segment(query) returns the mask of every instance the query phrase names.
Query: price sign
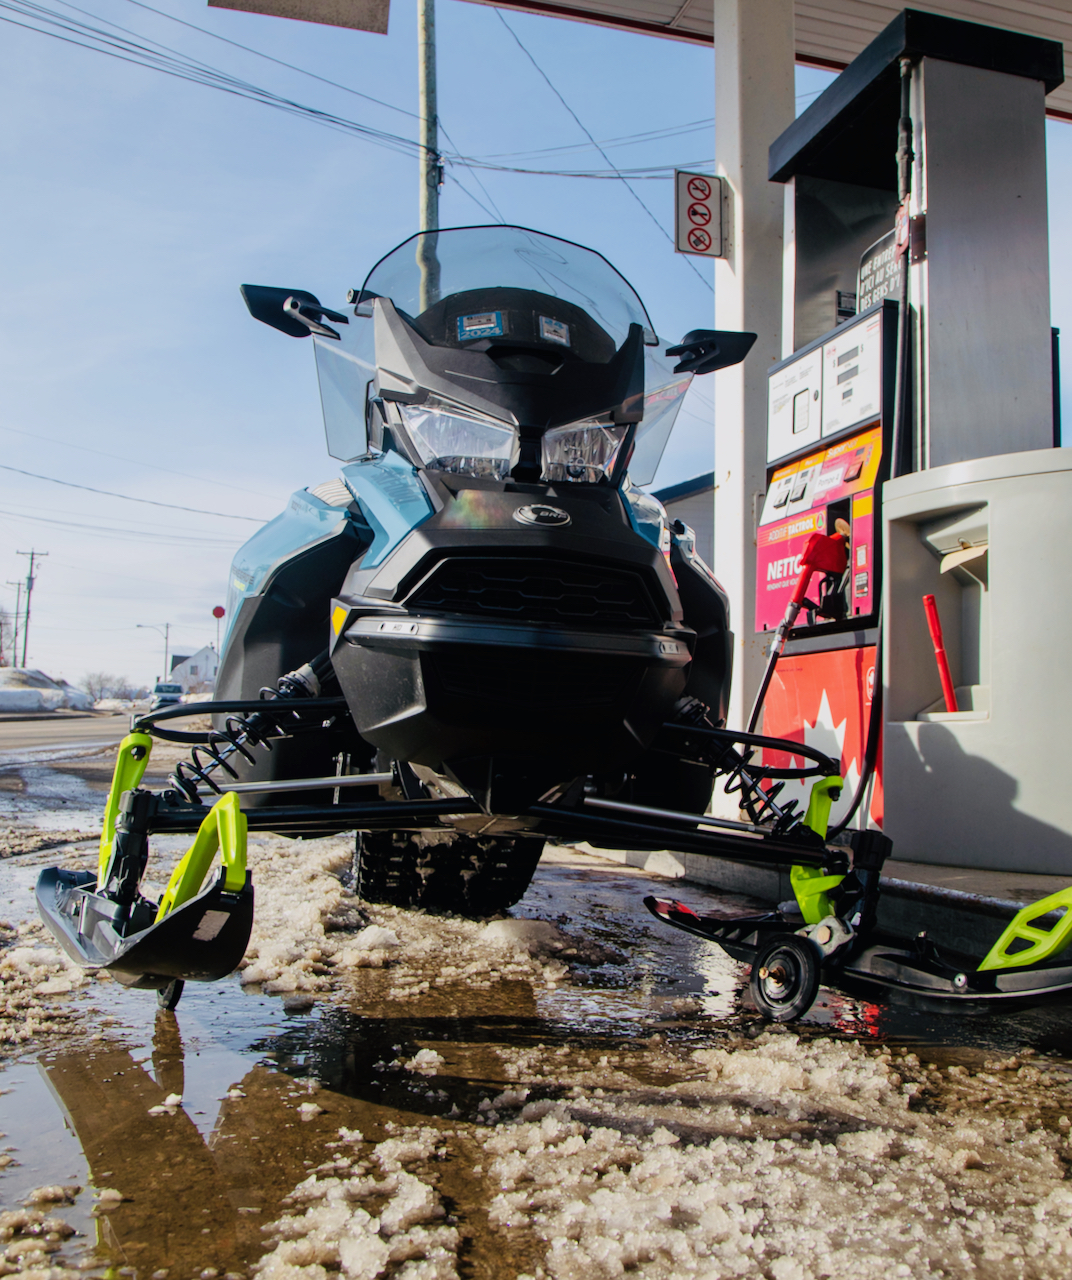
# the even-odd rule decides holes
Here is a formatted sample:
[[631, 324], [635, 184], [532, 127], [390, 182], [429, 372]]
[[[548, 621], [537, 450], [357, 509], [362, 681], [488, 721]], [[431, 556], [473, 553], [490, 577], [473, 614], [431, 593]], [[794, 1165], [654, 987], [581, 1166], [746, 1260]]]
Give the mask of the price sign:
[[896, 231], [891, 231], [871, 245], [862, 255], [859, 269], [857, 292], [857, 311], [861, 313], [888, 296], [899, 294], [902, 279], [904, 256], [897, 251]]
[[715, 257], [722, 257], [722, 181], [716, 177], [683, 171], [675, 171], [675, 248], [677, 252]]

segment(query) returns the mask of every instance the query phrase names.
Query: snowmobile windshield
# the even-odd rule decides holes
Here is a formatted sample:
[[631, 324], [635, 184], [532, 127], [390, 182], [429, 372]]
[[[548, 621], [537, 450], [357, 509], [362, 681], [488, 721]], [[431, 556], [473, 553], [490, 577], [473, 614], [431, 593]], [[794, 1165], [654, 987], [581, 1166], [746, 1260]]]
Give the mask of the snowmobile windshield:
[[[601, 254], [578, 245], [523, 228], [508, 226], [481, 226], [417, 234], [401, 244], [372, 268], [364, 284], [364, 293], [389, 298], [430, 343], [455, 346], [483, 338], [510, 338], [512, 326], [525, 325], [524, 338], [562, 351], [571, 350], [589, 360], [607, 360], [624, 344], [633, 323], [652, 333], [652, 324], [640, 299], [622, 275]], [[565, 304], [558, 315], [510, 317], [510, 294], [533, 294]], [[496, 295], [507, 305], [495, 307]], [[465, 305], [449, 306], [452, 298]]]
[[[493, 354], [495, 364], [480, 376], [426, 396], [416, 404], [398, 402], [389, 410], [423, 466], [433, 470], [505, 480], [519, 463], [523, 430], [542, 432], [537, 442], [539, 478], [550, 483], [602, 483], [623, 473], [620, 461], [632, 440], [629, 474], [637, 484], [651, 483], [691, 376], [676, 375], [641, 300], [621, 274], [596, 251], [524, 228], [485, 225], [414, 235], [376, 264], [366, 279], [349, 325], [334, 339], [314, 337], [330, 454], [349, 461], [368, 453], [365, 406], [381, 362], [374, 337], [374, 299], [389, 299], [399, 319], [431, 347]], [[643, 417], [636, 423], [639, 386], [631, 383], [627, 403], [632, 413], [621, 414], [621, 397], [592, 390], [612, 369], [633, 358], [622, 349], [631, 342], [633, 352], [643, 351]], [[536, 406], [535, 393], [518, 392], [516, 400], [487, 401], [488, 375], [518, 386], [543, 379], [547, 396], [562, 392], [553, 409], [527, 416]]]

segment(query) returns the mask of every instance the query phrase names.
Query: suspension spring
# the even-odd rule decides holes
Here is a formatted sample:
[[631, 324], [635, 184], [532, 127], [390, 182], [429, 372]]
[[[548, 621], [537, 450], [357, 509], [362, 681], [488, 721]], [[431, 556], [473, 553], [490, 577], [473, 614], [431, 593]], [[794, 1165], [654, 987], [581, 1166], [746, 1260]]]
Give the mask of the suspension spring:
[[[715, 755], [712, 763], [715, 771], [727, 775], [722, 788], [727, 795], [740, 794], [739, 807], [746, 811], [752, 824], [757, 826], [772, 820], [772, 831], [776, 834], [785, 834], [801, 823], [803, 815], [798, 812], [798, 800], [791, 800], [784, 804], [778, 804], [777, 798], [786, 786], [785, 781], [779, 781], [765, 790], [762, 785], [763, 778], [748, 768], [755, 755], [755, 747], [744, 743], [738, 747], [727, 742]], [[685, 698], [679, 704], [677, 710], [680, 721], [702, 729], [715, 729], [706, 705], [694, 698]]]
[[[273, 739], [287, 736], [278, 712], [264, 713], [258, 711], [248, 715], [228, 715], [223, 728], [212, 730], [209, 742], [192, 748], [189, 760], [180, 762], [169, 778], [170, 784], [192, 804], [200, 803], [198, 788], [202, 784], [218, 796], [223, 790], [212, 775], [220, 770], [233, 781], [239, 776], [232, 764], [242, 759], [251, 765], [257, 763], [252, 748], [262, 747], [271, 752]], [[318, 697], [323, 682], [332, 674], [330, 656], [326, 650], [310, 662], [278, 679], [275, 689], [264, 687], [259, 690], [259, 697], [267, 702]], [[296, 707], [289, 717], [294, 721], [301, 721], [300, 709]]]

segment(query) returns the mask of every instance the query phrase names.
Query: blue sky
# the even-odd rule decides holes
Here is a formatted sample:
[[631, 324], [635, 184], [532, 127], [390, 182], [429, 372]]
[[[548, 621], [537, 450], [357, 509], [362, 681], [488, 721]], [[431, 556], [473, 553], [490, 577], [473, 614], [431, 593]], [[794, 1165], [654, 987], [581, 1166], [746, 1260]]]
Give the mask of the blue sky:
[[[311, 344], [285, 339], [249, 319], [237, 291], [242, 281], [306, 288], [336, 306], [376, 259], [416, 229], [417, 164], [412, 157], [259, 105], [5, 24], [0, 50], [0, 155], [7, 196], [0, 206], [4, 267], [0, 462], [67, 481], [218, 514], [201, 515], [123, 501], [0, 470], [0, 606], [13, 609], [16, 593], [4, 584], [26, 573], [19, 550], [46, 550], [35, 591], [28, 663], [70, 679], [101, 669], [148, 681], [161, 670], [162, 640], [136, 624], [172, 623], [174, 646], [187, 653], [216, 636], [211, 607], [223, 601], [231, 550], [295, 490], [335, 474], [324, 447]], [[416, 102], [415, 10], [396, 0], [387, 37], [208, 8], [198, 0], [154, 0], [167, 13], [398, 107], [380, 107], [175, 24], [127, 0], [81, 0], [93, 19], [51, 0], [59, 10], [86, 22], [106, 19], [276, 93], [380, 130], [414, 137]], [[506, 219], [598, 248], [633, 282], [664, 337], [712, 323], [711, 264], [679, 255], [620, 182], [483, 172], [449, 168], [440, 206], [443, 226], [491, 221], [465, 190]], [[509, 13], [506, 19], [597, 140], [613, 139], [710, 120], [713, 110], [713, 59], [710, 48]], [[460, 153], [484, 157], [585, 143], [583, 134], [518, 46], [496, 10], [455, 0], [438, 0], [440, 117]], [[671, 440], [657, 483], [671, 483], [712, 468], [710, 388], [699, 385]], [[713, 157], [713, 131], [706, 125], [690, 133], [609, 150], [618, 166], [689, 165]], [[1051, 201], [1060, 209], [1072, 200], [1072, 131], [1051, 124]], [[664, 229], [672, 227], [672, 182], [640, 180], [635, 187]], [[528, 167], [606, 167], [590, 150], [503, 160]], [[1052, 245], [1056, 324], [1072, 275], [1069, 246], [1059, 236]], [[809, 96], [830, 80], [826, 73], [800, 70], [797, 91]]]

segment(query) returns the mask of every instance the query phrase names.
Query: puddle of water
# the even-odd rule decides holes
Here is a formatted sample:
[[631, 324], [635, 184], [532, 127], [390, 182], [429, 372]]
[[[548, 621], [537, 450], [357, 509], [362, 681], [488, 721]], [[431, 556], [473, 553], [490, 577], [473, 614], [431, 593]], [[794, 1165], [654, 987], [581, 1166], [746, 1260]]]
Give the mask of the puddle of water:
[[[33, 1062], [16, 1062], [1, 1076], [0, 1125], [20, 1162], [0, 1175], [0, 1197], [9, 1208], [37, 1185], [74, 1182], [87, 1189], [59, 1214], [84, 1233], [62, 1251], [74, 1259], [90, 1240], [108, 1264], [146, 1274], [163, 1267], [182, 1280], [208, 1269], [245, 1271], [264, 1249], [261, 1224], [278, 1215], [282, 1198], [326, 1156], [326, 1145], [343, 1125], [379, 1142], [393, 1123], [445, 1126], [482, 1119], [492, 1099], [511, 1085], [510, 1064], [529, 1054], [536, 1096], [560, 1097], [565, 1074], [580, 1060], [619, 1055], [636, 1061], [654, 1034], [680, 1050], [720, 1044], [727, 1029], [760, 1032], [764, 1024], [741, 1007], [747, 971], [713, 944], [661, 927], [647, 916], [640, 899], [669, 885], [643, 872], [564, 853], [546, 859], [518, 914], [558, 920], [569, 932], [621, 952], [624, 962], [577, 969], [574, 980], [554, 987], [508, 978], [480, 988], [460, 980], [403, 1000], [394, 995], [392, 970], [356, 970], [346, 1006], [322, 1003], [305, 1015], [287, 1015], [278, 999], [241, 989], [236, 981], [187, 987], [177, 1017], [157, 1013], [155, 994], [96, 982], [70, 1002], [79, 1015], [78, 1031]], [[801, 1027], [804, 1035], [834, 1034], [964, 1050], [1011, 1054], [1026, 1045], [1066, 1057], [1072, 1054], [1072, 1013], [1067, 1005], [997, 1017], [964, 1018], [874, 1002], [825, 988]], [[93, 850], [61, 855], [49, 850], [0, 863], [9, 919], [34, 914], [32, 891], [40, 867], [57, 861], [92, 862]], [[700, 909], [748, 910], [752, 905], [691, 885], [681, 893]], [[111, 1187], [128, 1197], [106, 1216], [92, 1217], [94, 1190]], [[443, 1057], [434, 1075], [424, 1076], [403, 1065], [427, 1047]], [[181, 836], [154, 840], [161, 870], [187, 843]], [[28, 767], [37, 798], [48, 795], [47, 768]], [[322, 1110], [306, 1121], [297, 1108], [312, 1101]], [[182, 1104], [151, 1115], [174, 1093]], [[70, 796], [75, 781], [65, 774], [57, 783]], [[652, 1078], [651, 1087], [666, 1090], [667, 1078]]]
[[[21, 785], [18, 790], [0, 789], [0, 822], [29, 824], [40, 830], [95, 829], [102, 820], [105, 796], [76, 774], [56, 771], [45, 763], [34, 764], [20, 762], [4, 772], [18, 776]], [[57, 758], [53, 753], [46, 758], [53, 760]], [[84, 755], [81, 751], [71, 755]]]

